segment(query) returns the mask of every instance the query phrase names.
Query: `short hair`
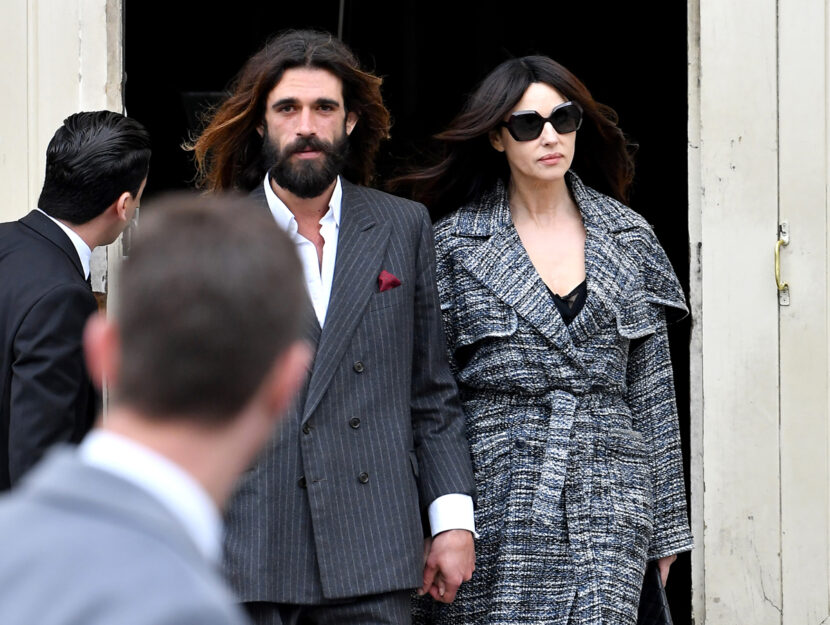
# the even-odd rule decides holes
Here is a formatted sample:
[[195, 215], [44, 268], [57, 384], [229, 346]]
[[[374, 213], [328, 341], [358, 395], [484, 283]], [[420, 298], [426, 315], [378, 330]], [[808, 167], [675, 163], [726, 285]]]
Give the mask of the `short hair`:
[[151, 152], [149, 135], [144, 127], [135, 120], [111, 111], [78, 112], [67, 117], [51, 139], [47, 149], [45, 179], [37, 206], [51, 216], [78, 225], [88, 222], [98, 216], [125, 191], [135, 197], [148, 173]]
[[246, 62], [234, 81], [231, 94], [217, 109], [199, 137], [185, 149], [194, 150], [198, 185], [211, 190], [239, 189], [249, 191], [262, 182], [267, 169], [262, 157], [262, 138], [256, 130], [263, 124], [267, 96], [279, 82], [287, 69], [302, 67], [325, 69], [342, 80], [345, 110], [358, 114], [359, 120], [348, 139], [349, 151], [342, 175], [354, 183], [370, 184], [374, 173], [374, 160], [382, 140], [389, 136], [390, 114], [383, 104], [380, 88], [382, 79], [362, 70], [356, 57], [344, 43], [328, 33], [310, 30], [290, 30], [276, 36]]
[[293, 244], [268, 213], [249, 199], [225, 194], [205, 195], [181, 193], [163, 197], [145, 206], [133, 248], [123, 266], [116, 308], [122, 352], [119, 378], [113, 391], [117, 401], [158, 420], [185, 419], [209, 425], [229, 422], [255, 394], [280, 353], [299, 337], [307, 304], [302, 269]]

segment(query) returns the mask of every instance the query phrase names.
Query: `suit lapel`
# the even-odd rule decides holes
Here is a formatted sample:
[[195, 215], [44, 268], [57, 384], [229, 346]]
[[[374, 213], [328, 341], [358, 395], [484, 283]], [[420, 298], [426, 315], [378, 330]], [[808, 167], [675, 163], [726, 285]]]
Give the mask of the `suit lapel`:
[[77, 251], [66, 233], [50, 219], [44, 214], [37, 210], [32, 210], [29, 214], [19, 220], [20, 223], [48, 240], [59, 249], [60, 249], [76, 269], [80, 275], [81, 279], [85, 280], [84, 271]]
[[322, 398], [361, 318], [362, 313], [371, 295], [378, 290], [377, 281], [390, 232], [390, 224], [377, 222], [368, 193], [341, 178], [343, 191], [335, 270], [325, 325], [322, 330], [304, 408], [303, 421], [307, 420]]

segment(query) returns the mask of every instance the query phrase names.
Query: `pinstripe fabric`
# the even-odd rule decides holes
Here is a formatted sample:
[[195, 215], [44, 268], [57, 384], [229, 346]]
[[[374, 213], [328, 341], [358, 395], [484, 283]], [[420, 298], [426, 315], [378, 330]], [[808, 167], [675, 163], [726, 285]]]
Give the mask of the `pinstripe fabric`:
[[458, 380], [478, 490], [477, 525], [478, 533], [476, 572], [450, 606], [415, 600], [416, 622], [495, 624], [517, 623], [633, 625], [646, 560], [687, 550], [693, 546], [687, 520], [673, 382], [666, 335], [665, 311], [686, 312], [682, 290], [665, 255], [648, 224], [633, 211], [585, 186], [570, 173], [567, 181], [583, 216], [587, 234], [585, 248], [588, 298], [571, 325], [565, 325], [513, 228], [504, 188], [500, 186], [478, 202], [461, 208], [436, 226], [437, 274], [451, 363]]
[[[319, 333], [316, 356], [307, 385], [282, 427], [252, 470], [244, 478], [229, 508], [226, 546], [228, 576], [242, 600], [305, 604], [411, 588], [421, 584], [423, 539], [421, 511], [439, 495], [473, 492], [472, 470], [455, 383], [447, 366], [434, 273], [435, 265], [431, 226], [424, 206], [343, 181], [341, 225], [332, 293], [324, 329], [309, 321], [310, 338]], [[383, 269], [400, 278], [401, 286], [379, 293], [378, 276]]]

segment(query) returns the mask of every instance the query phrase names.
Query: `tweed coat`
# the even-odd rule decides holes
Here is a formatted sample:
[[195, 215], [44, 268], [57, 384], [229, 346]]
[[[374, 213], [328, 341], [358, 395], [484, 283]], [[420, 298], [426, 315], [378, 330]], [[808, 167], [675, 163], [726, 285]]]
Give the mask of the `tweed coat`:
[[567, 181], [586, 228], [585, 258], [588, 295], [581, 312], [566, 326], [513, 227], [504, 187], [500, 185], [477, 202], [464, 206], [436, 224], [437, 276], [451, 364], [459, 384], [478, 492], [476, 522], [479, 535], [475, 573], [450, 606], [415, 601], [416, 622], [488, 624], [513, 623], [634, 624], [646, 561], [690, 549], [692, 541], [687, 519], [677, 415], [666, 331], [666, 310], [686, 314], [683, 292], [666, 256], [646, 220], [622, 204], [587, 187], [569, 171]]

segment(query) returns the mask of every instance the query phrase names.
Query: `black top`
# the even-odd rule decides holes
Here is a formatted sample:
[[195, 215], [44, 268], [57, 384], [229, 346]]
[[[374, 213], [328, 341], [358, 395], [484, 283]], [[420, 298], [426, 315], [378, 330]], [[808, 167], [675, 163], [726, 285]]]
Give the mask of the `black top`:
[[570, 323], [581, 310], [585, 302], [587, 295], [587, 283], [584, 279], [580, 284], [575, 287], [572, 291], [563, 297], [554, 293], [548, 286], [548, 289], [556, 306], [566, 325]]

